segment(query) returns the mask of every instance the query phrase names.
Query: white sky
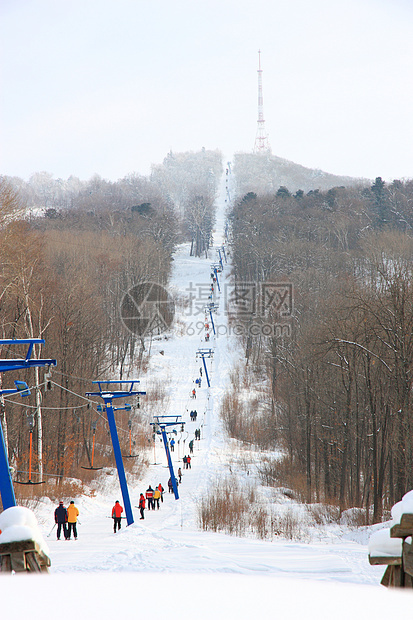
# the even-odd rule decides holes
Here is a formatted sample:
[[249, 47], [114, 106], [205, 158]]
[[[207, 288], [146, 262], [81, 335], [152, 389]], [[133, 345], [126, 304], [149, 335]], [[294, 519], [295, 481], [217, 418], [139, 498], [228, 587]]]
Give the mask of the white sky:
[[226, 156], [253, 149], [257, 123], [257, 80], [258, 48], [262, 50], [265, 120], [274, 154], [304, 165], [339, 174], [387, 179], [413, 177], [413, 1], [401, 0], [183, 0], [2, 0], [0, 7], [1, 72], [0, 173], [28, 178], [32, 172], [44, 170], [64, 179], [73, 174], [85, 180], [95, 173], [113, 181], [133, 171], [147, 175], [151, 164], [161, 162], [167, 152], [219, 148]]

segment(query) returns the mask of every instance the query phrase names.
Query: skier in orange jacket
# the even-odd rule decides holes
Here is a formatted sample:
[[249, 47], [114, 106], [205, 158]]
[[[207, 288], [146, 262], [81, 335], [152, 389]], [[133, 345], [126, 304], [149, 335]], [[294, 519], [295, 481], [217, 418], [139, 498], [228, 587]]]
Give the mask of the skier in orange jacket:
[[75, 505], [73, 499], [69, 505], [67, 509], [67, 517], [68, 515], [67, 524], [67, 539], [70, 540], [71, 536], [71, 532], [73, 529], [73, 534], [76, 541], [77, 539], [77, 518], [79, 514], [79, 510]]
[[117, 500], [114, 505], [112, 511], [112, 517], [114, 520], [114, 533], [116, 533], [116, 528], [121, 529], [121, 515], [123, 511], [123, 507], [120, 504], [118, 500]]

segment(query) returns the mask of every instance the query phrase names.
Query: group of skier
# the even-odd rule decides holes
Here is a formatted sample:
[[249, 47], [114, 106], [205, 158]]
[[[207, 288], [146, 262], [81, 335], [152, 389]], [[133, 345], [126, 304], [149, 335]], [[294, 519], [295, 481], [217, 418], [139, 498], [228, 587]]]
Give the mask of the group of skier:
[[72, 500], [67, 508], [64, 505], [63, 501], [59, 501], [59, 506], [56, 508], [54, 513], [55, 525], [57, 525], [57, 539], [59, 541], [63, 530], [64, 540], [70, 540], [73, 531], [74, 540], [77, 540], [77, 526], [79, 511]]
[[160, 509], [160, 503], [163, 502], [163, 497], [164, 489], [161, 483], [153, 489], [150, 484], [147, 490], [146, 489], [145, 496], [142, 492], [140, 495], [139, 504], [140, 516], [141, 514], [140, 520], [144, 519], [144, 512], [146, 505], [148, 510], [155, 510], [155, 508]]

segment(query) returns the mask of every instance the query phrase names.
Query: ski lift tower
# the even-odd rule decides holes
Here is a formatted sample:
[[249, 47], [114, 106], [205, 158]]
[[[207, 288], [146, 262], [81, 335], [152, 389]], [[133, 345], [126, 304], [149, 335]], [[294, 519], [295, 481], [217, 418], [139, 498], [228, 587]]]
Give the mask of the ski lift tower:
[[169, 468], [173, 491], [174, 491], [175, 500], [179, 499], [178, 489], [177, 487], [176, 480], [173, 468], [171, 456], [169, 448], [168, 439], [166, 433], [166, 427], [181, 425], [182, 429], [184, 424], [181, 419], [182, 415], [174, 415], [168, 416], [164, 416], [154, 416], [155, 422], [152, 422], [151, 424], [155, 433], [156, 433], [158, 429], [162, 436], [163, 440]]
[[212, 326], [214, 335], [216, 335], [215, 325], [214, 322], [212, 314], [217, 312], [219, 308], [219, 305], [213, 302], [211, 302], [206, 306], [204, 310], [206, 314], [209, 313]]
[[221, 270], [223, 270], [223, 262], [221, 253], [222, 247], [217, 249], [217, 253], [219, 258], [219, 262], [221, 267]]
[[[31, 359], [33, 348], [35, 344], [44, 344], [46, 340], [42, 339], [29, 338], [31, 339], [0, 339], [0, 345], [11, 346], [23, 344], [29, 344], [25, 358], [7, 359], [0, 359], [0, 373], [13, 370], [20, 370], [29, 368], [56, 365], [56, 359]], [[0, 492], [3, 506], [3, 510], [16, 505], [16, 501], [8, 459], [8, 455], [1, 423], [0, 421]], [[0, 390], [0, 397], [13, 394], [20, 393], [22, 397], [30, 395], [30, 391], [26, 383], [22, 381], [14, 380], [16, 389], [6, 389]]]
[[215, 276], [219, 292], [221, 291], [219, 282], [218, 273], [222, 271], [222, 267], [220, 263], [216, 263], [218, 264], [212, 264], [211, 267], [212, 271]]
[[[97, 384], [99, 391], [86, 393], [87, 397], [97, 396], [101, 397], [104, 402], [111, 435], [113, 449], [115, 457], [125, 511], [127, 520], [127, 525], [131, 525], [134, 521], [130, 499], [122, 457], [114, 413], [115, 409], [112, 404], [112, 399], [123, 398], [129, 398], [136, 395], [145, 395], [147, 392], [138, 391], [133, 389], [135, 384], [140, 382], [136, 380], [124, 381], [108, 380], [110, 381], [93, 381], [93, 384]], [[111, 388], [115, 385], [124, 386], [129, 386], [129, 389], [123, 389], [115, 390]], [[127, 409], [128, 405], [117, 409]]]
[[200, 357], [202, 358], [204, 368], [208, 387], [210, 387], [210, 383], [206, 365], [205, 360], [205, 358], [212, 358], [213, 356], [213, 351], [214, 350], [205, 348], [206, 349], [198, 349], [196, 356], [197, 358]]

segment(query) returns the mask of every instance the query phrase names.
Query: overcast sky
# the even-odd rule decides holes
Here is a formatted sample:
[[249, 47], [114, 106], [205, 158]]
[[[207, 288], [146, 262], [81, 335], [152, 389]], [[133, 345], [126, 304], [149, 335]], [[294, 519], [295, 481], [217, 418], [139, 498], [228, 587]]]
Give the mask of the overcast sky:
[[1, 79], [0, 173], [28, 178], [31, 173], [44, 170], [64, 179], [72, 174], [88, 180], [95, 172], [107, 179], [116, 180], [131, 172], [148, 174], [152, 163], [160, 163], [169, 151], [220, 149], [229, 160], [235, 152], [250, 152], [253, 148], [257, 124], [257, 83], [258, 49], [262, 49], [264, 116], [273, 154], [306, 166], [338, 174], [375, 178], [413, 178], [413, 0], [0, 0]]

